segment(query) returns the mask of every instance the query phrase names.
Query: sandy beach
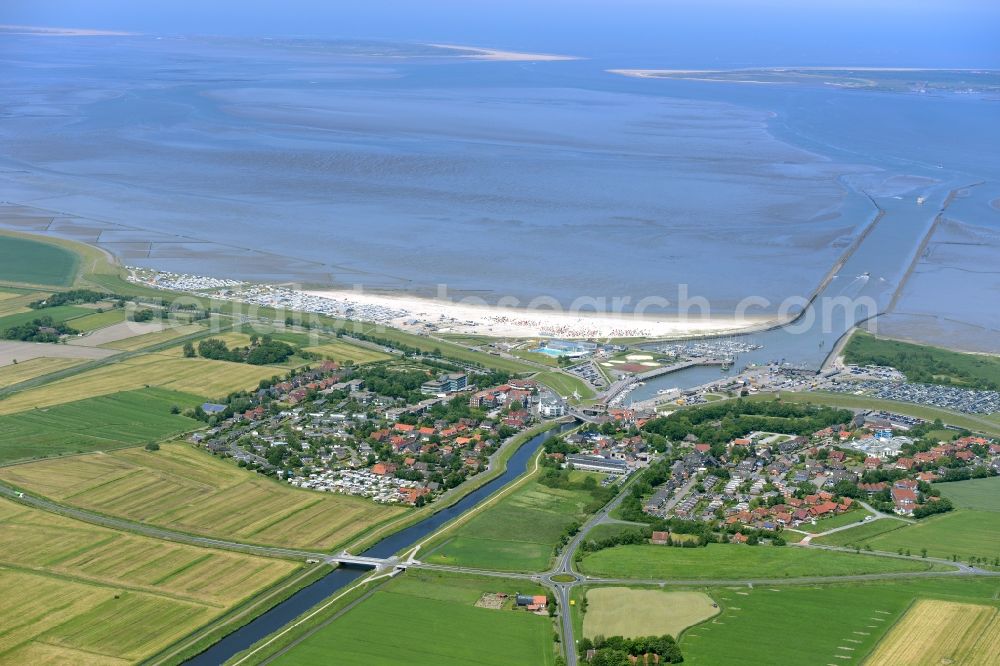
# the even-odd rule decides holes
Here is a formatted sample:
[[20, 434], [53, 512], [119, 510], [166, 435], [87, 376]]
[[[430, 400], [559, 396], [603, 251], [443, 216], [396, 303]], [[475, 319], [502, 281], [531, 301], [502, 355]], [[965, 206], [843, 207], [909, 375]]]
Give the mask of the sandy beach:
[[730, 317], [691, 317], [686, 320], [666, 315], [662, 316], [621, 314], [604, 314], [590, 311], [574, 312], [543, 309], [533, 310], [463, 303], [398, 294], [373, 294], [348, 291], [304, 291], [308, 296], [352, 303], [357, 310], [378, 309], [397, 313], [387, 324], [406, 330], [433, 330], [440, 333], [462, 333], [496, 337], [536, 337], [543, 336], [599, 339], [629, 337], [687, 337], [738, 331], [761, 325], [765, 320], [748, 318], [740, 320]]
[[497, 61], [519, 62], [532, 61], [536, 62], [545, 61], [568, 61], [581, 59], [577, 57], [557, 54], [529, 53], [508, 51], [476, 47], [447, 44], [429, 44], [429, 46], [460, 51], [465, 53], [464, 57], [471, 59]]

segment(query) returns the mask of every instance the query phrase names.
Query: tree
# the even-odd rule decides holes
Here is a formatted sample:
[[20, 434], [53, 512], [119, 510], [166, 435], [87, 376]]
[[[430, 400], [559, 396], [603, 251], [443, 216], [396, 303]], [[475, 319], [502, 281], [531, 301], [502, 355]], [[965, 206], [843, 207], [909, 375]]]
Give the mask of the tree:
[[184, 344], [183, 349], [183, 354], [185, 358], [193, 358], [196, 356], [196, 352], [194, 346], [192, 342], [189, 341]]
[[160, 448], [159, 444], [155, 442], [150, 442], [145, 445], [145, 450], [153, 452], [154, 451], [158, 451]]

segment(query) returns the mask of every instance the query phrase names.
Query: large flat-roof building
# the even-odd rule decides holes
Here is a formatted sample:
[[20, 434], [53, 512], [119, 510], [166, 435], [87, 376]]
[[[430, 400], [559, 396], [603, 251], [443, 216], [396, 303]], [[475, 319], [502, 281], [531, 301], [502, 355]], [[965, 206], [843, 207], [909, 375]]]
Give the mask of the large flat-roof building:
[[630, 469], [627, 463], [623, 460], [602, 457], [602, 456], [579, 454], [571, 454], [566, 456], [565, 461], [566, 465], [572, 465], [574, 469], [624, 475], [629, 473]]

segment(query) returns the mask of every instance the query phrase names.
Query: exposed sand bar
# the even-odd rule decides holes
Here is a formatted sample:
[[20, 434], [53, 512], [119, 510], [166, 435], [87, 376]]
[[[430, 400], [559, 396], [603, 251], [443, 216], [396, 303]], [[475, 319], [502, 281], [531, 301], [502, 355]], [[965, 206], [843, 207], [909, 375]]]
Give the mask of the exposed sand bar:
[[530, 61], [534, 62], [545, 61], [564, 61], [579, 60], [580, 57], [555, 54], [533, 53], [517, 52], [494, 49], [446, 44], [428, 44], [434, 47], [459, 51], [466, 53], [461, 57], [480, 60], [519, 62]]
[[526, 337], [549, 336], [572, 338], [660, 337], [687, 337], [740, 331], [761, 326], [766, 320], [759, 318], [742, 318], [693, 315], [687, 319], [673, 315], [633, 315], [629, 313], [608, 314], [590, 311], [561, 311], [546, 309], [511, 308], [426, 298], [401, 294], [373, 294], [350, 291], [321, 290], [303, 292], [311, 296], [351, 302], [357, 309], [376, 308], [400, 313], [387, 324], [406, 330], [423, 329], [498, 337]]
[[94, 29], [35, 26], [0, 24], [0, 33], [45, 36], [126, 36], [136, 34], [127, 32]]

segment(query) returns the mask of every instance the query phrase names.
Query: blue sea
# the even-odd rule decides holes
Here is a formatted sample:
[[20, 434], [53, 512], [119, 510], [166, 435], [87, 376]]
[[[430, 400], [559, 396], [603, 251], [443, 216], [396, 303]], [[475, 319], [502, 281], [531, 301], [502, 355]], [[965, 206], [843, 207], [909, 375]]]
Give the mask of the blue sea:
[[[60, 37], [1, 33], [0, 201], [30, 207], [0, 220], [5, 225], [75, 238], [103, 246], [133, 265], [244, 279], [436, 293], [529, 303], [543, 299], [569, 307], [583, 298], [597, 308], [673, 312], [681, 294], [707, 299], [713, 313], [730, 315], [748, 295], [761, 300], [753, 315], [772, 316], [789, 296], [808, 298], [880, 210], [892, 212], [858, 251], [857, 270], [874, 276], [869, 290], [893, 315], [882, 319], [899, 335], [931, 340], [961, 336], [973, 349], [1000, 341], [1000, 97], [988, 90], [918, 90], [922, 73], [904, 90], [859, 89], [820, 83], [765, 84], [625, 77], [609, 69], [835, 64], [833, 46], [792, 63], [794, 39], [772, 52], [758, 44], [723, 50], [721, 63], [691, 40], [687, 52], [657, 40], [646, 27], [631, 47], [626, 34], [546, 37], [538, 24], [518, 37], [493, 35], [485, 28], [390, 25], [378, 36], [263, 37], [261, 24], [239, 25], [241, 34], [203, 37], [167, 30], [124, 36]], [[479, 46], [566, 53], [580, 60], [476, 61], [426, 42], [471, 42]], [[963, 67], [975, 54], [923, 54], [907, 41], [906, 65]], [[894, 65], [892, 55], [853, 50], [842, 55], [853, 64]]]

